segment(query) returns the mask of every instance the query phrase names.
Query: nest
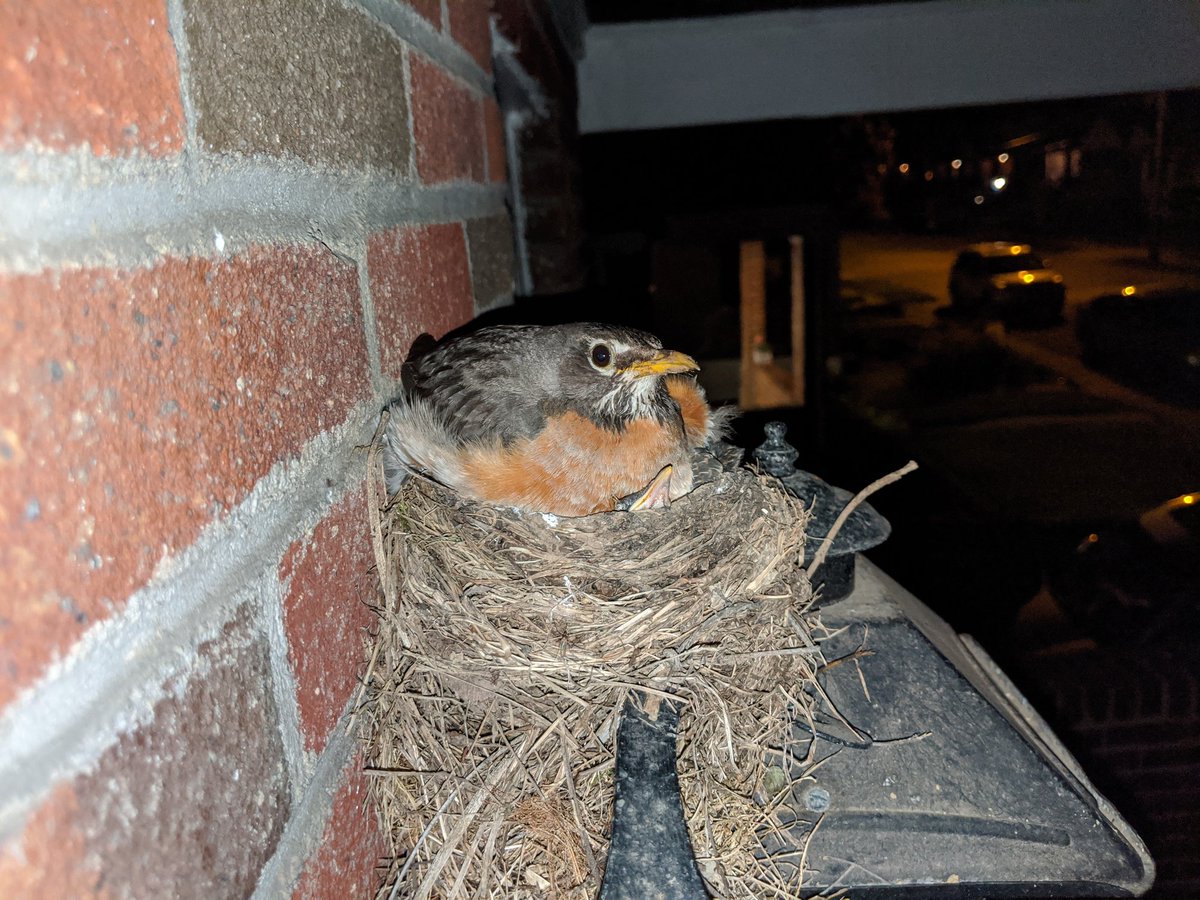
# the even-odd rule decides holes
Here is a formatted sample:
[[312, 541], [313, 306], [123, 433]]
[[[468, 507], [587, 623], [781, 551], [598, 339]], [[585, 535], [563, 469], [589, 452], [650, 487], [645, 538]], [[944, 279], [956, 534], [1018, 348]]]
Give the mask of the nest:
[[809, 714], [811, 685], [821, 656], [812, 638], [811, 589], [803, 565], [806, 510], [771, 479], [742, 469], [726, 471], [666, 510], [560, 519], [471, 503], [424, 479], [410, 478], [385, 508], [372, 507], [383, 602], [360, 705], [373, 800], [393, 853], [378, 896], [595, 896], [604, 873], [613, 803], [615, 737], [622, 709], [630, 698], [652, 712], [664, 698], [681, 702], [678, 766], [686, 819], [703, 878], [718, 896], [795, 895], [804, 865], [764, 863], [762, 840], [770, 830], [784, 830], [774, 804], [792, 785], [778, 754], [788, 755], [793, 721]]

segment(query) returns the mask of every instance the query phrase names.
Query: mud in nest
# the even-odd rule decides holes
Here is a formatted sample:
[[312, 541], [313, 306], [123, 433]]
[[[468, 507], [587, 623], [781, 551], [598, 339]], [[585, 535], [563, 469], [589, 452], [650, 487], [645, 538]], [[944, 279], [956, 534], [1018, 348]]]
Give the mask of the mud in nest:
[[394, 852], [378, 896], [528, 896], [595, 897], [603, 876], [612, 814], [615, 740], [621, 709], [630, 696], [652, 711], [663, 698], [680, 699], [679, 769], [685, 813], [701, 871], [713, 893], [723, 897], [795, 893], [802, 865], [776, 866], [754, 858], [766, 833], [783, 829], [771, 800], [788, 794], [778, 754], [789, 754], [793, 720], [809, 716], [814, 671], [821, 663], [804, 560], [805, 508], [769, 478], [740, 469], [724, 472], [666, 510], [564, 519], [478, 505], [425, 480], [410, 478], [388, 506], [371, 505], [383, 602], [359, 709], [376, 811]]

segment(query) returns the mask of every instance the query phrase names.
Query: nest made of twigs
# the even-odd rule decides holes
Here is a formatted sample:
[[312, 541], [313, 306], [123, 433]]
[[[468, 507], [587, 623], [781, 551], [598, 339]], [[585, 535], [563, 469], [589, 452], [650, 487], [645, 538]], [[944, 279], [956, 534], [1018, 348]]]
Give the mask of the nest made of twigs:
[[360, 708], [376, 811], [395, 851], [379, 896], [595, 896], [603, 874], [611, 822], [615, 737], [621, 709], [631, 695], [646, 704], [668, 697], [682, 702], [678, 766], [685, 811], [701, 872], [719, 896], [763, 896], [765, 884], [782, 893], [794, 891], [802, 866], [783, 876], [754, 857], [765, 829], [779, 829], [770, 800], [782, 788], [764, 784], [768, 754], [786, 752], [793, 721], [809, 713], [809, 685], [821, 658], [812, 638], [811, 589], [803, 565], [806, 511], [771, 479], [742, 469], [725, 472], [665, 510], [563, 519], [472, 503], [424, 479], [410, 478], [384, 509], [373, 507], [379, 573], [384, 599]]

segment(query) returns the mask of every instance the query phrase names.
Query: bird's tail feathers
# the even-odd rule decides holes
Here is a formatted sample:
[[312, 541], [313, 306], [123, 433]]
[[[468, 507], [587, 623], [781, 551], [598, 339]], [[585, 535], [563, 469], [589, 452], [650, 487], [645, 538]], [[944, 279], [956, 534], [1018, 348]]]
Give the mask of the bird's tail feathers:
[[397, 492], [412, 472], [397, 451], [393, 447], [392, 441], [386, 434], [384, 438], [383, 460], [384, 474], [387, 493], [389, 497]]
[[457, 443], [439, 416], [424, 401], [404, 399], [392, 405], [384, 437], [383, 465], [387, 490], [390, 496], [397, 491], [412, 472], [421, 472], [450, 487], [456, 487], [456, 468], [447, 454]]

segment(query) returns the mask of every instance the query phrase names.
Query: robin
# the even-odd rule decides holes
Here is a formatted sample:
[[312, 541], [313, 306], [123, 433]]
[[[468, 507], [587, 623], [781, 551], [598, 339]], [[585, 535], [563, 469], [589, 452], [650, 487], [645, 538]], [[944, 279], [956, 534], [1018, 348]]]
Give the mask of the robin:
[[690, 452], [719, 438], [726, 417], [711, 410], [694, 376], [700, 366], [687, 354], [665, 350], [657, 336], [634, 329], [589, 322], [555, 326], [499, 325], [447, 340], [405, 365], [405, 395], [392, 405], [385, 437], [385, 472], [389, 493], [395, 493], [410, 470], [421, 471], [463, 495], [481, 501], [570, 517], [617, 509], [639, 510], [665, 505], [689, 492], [694, 484]]

